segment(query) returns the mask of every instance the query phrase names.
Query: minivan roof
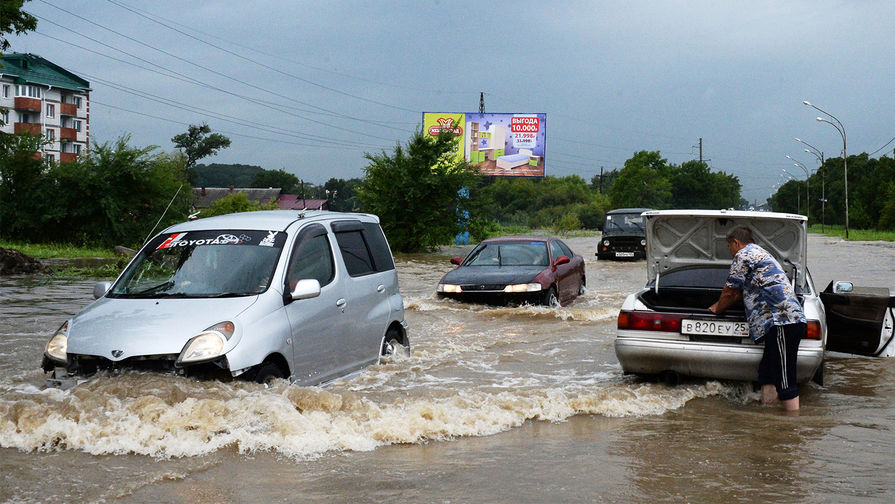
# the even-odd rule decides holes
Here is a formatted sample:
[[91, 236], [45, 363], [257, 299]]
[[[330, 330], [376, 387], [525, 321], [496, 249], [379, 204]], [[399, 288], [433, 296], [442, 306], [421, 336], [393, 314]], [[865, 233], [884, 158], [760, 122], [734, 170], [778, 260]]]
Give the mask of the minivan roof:
[[370, 222], [379, 222], [379, 218], [371, 214], [335, 212], [315, 210], [311, 211], [291, 210], [271, 210], [235, 213], [199, 219], [176, 224], [164, 230], [163, 233], [208, 230], [248, 229], [285, 231], [293, 222], [300, 219], [313, 220], [355, 219]]
[[605, 213], [608, 215], [612, 214], [633, 213], [642, 213], [648, 211], [654, 211], [654, 209], [648, 208], [620, 208], [614, 209]]

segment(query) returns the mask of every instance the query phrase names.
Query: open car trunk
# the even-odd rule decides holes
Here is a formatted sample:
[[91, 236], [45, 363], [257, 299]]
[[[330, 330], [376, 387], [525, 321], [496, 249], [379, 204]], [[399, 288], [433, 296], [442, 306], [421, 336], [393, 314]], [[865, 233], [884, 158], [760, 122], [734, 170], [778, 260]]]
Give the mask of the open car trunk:
[[895, 301], [888, 288], [878, 287], [855, 287], [847, 282], [831, 282], [820, 295], [826, 314], [828, 329], [827, 350], [848, 353], [872, 356], [895, 356], [895, 326], [893, 312]]
[[[652, 310], [660, 312], [692, 313], [696, 315], [706, 315], [716, 317], [707, 308], [717, 301], [721, 293], [721, 289], [682, 287], [663, 287], [657, 292], [653, 289], [642, 292], [639, 297], [640, 301]], [[725, 318], [732, 318], [745, 319], [745, 310], [742, 302], [738, 302], [726, 310], [723, 314]]]

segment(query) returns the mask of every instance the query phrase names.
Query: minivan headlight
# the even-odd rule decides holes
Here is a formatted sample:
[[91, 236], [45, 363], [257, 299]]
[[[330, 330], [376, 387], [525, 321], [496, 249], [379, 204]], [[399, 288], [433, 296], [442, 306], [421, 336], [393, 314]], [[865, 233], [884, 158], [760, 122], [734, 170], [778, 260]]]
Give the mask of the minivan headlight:
[[67, 363], [67, 335], [69, 324], [67, 320], [56, 332], [52, 338], [50, 339], [45, 348], [45, 355], [52, 360], [61, 363]]
[[189, 340], [180, 354], [176, 362], [178, 364], [185, 364], [201, 362], [213, 359], [221, 355], [224, 346], [233, 334], [235, 326], [232, 322], [227, 321], [216, 324], [206, 329]]

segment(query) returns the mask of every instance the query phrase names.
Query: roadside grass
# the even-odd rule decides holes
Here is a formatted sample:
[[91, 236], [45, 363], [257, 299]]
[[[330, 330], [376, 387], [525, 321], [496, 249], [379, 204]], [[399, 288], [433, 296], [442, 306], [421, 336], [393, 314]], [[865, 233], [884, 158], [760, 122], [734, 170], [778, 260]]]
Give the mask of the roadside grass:
[[[849, 231], [849, 241], [886, 241], [891, 242], [895, 241], [895, 231], [868, 230], [851, 228]], [[822, 226], [819, 224], [813, 224], [808, 227], [808, 233], [818, 233], [845, 239], [845, 229], [843, 225], [830, 225]]]
[[116, 258], [112, 248], [76, 246], [77, 245], [52, 243], [46, 244], [29, 243], [5, 240], [0, 240], [0, 247], [17, 250], [28, 256], [40, 259], [45, 258]]

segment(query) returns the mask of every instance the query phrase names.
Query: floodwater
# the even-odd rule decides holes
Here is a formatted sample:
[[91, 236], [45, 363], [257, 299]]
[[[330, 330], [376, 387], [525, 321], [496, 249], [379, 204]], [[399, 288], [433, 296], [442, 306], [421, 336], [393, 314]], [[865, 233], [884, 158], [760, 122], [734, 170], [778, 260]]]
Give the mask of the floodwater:
[[[490, 308], [437, 299], [431, 294], [451, 255], [462, 255], [464, 249], [396, 258], [413, 344], [413, 355], [386, 362], [324, 388], [208, 382], [146, 373], [94, 378], [69, 391], [46, 389], [39, 365], [43, 348], [53, 329], [92, 300], [92, 282], [25, 277], [0, 277], [0, 502], [515, 502], [893, 502], [895, 493], [895, 360], [828, 354], [824, 388], [810, 383], [802, 389], [800, 414], [793, 417], [763, 406], [749, 384], [694, 381], [672, 387], [623, 376], [613, 353], [616, 314], [625, 296], [646, 282], [644, 262], [597, 262], [593, 255], [596, 238], [572, 238], [567, 243], [587, 260], [588, 292], [566, 308]], [[895, 244], [873, 242], [850, 243], [813, 234], [809, 240], [809, 265], [819, 290], [835, 278], [866, 286], [894, 287]]]

